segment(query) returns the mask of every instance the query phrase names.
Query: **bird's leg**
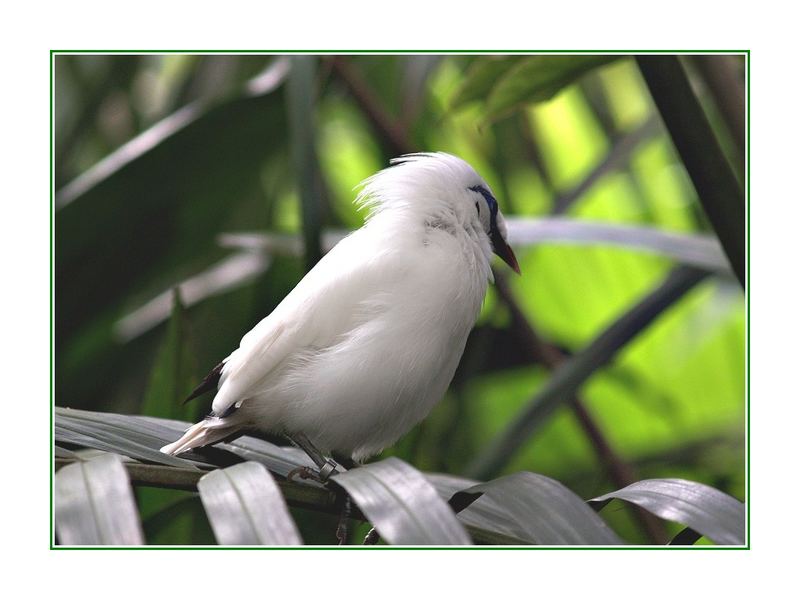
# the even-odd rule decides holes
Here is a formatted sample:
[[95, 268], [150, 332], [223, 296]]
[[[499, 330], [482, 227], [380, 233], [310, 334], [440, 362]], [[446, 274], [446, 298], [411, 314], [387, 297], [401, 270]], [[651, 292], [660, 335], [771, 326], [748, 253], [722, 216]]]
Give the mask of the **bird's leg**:
[[336, 462], [347, 470], [350, 470], [359, 466], [359, 464], [351, 458], [334, 452], [332, 455], [332, 457]]
[[352, 511], [352, 501], [350, 495], [345, 492], [342, 508], [339, 518], [336, 531], [336, 535], [339, 545], [343, 545], [347, 543], [348, 531], [348, 520], [350, 519]]
[[[288, 435], [290, 440], [307, 454], [319, 469], [318, 474], [320, 482], [324, 483], [333, 475], [339, 473], [336, 463], [332, 460], [325, 457], [304, 434], [300, 433]], [[301, 472], [305, 468], [300, 468], [292, 471], [289, 475], [289, 480], [296, 471]], [[308, 470], [305, 471], [306, 476], [309, 476]]]
[[[347, 457], [336, 456], [336, 461], [326, 458], [303, 433], [296, 433], [288, 436], [291, 441], [305, 452], [317, 466], [319, 470], [318, 478], [313, 476], [306, 467], [301, 467], [290, 472], [286, 478], [291, 479], [296, 473], [301, 477], [312, 477], [325, 484], [329, 477], [340, 472], [337, 468], [337, 462], [347, 469], [357, 466], [351, 458]], [[350, 495], [345, 493], [335, 535], [340, 545], [346, 544], [348, 533], [348, 522], [352, 513], [352, 501]]]

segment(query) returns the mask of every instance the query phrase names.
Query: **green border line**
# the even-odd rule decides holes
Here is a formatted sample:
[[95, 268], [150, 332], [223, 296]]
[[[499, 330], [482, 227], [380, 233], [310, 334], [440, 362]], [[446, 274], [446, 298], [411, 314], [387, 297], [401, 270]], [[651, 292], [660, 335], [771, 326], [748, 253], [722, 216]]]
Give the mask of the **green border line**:
[[54, 270], [54, 260], [53, 247], [54, 233], [53, 229], [54, 223], [54, 162], [53, 158], [54, 150], [53, 144], [54, 136], [53, 110], [54, 94], [54, 57], [51, 52], [50, 58], [49, 73], [50, 79], [49, 126], [50, 130], [49, 141], [49, 193], [50, 197], [49, 210], [49, 290], [49, 337], [50, 341], [49, 352], [49, 364], [50, 372], [49, 376], [50, 402], [49, 434], [50, 444], [50, 484], [49, 488], [50, 502], [50, 542], [52, 548], [55, 541], [54, 528], [53, 479], [54, 469], [54, 408], [55, 404], [54, 387], [54, 342], [53, 338], [54, 332], [53, 316], [54, 312], [53, 292]]
[[[750, 183], [750, 63], [751, 49], [712, 50], [706, 49], [684, 50], [601, 50], [592, 49], [574, 50], [530, 50], [508, 49], [472, 50], [411, 49], [397, 50], [365, 50], [361, 49], [317, 50], [187, 50], [174, 49], [154, 50], [116, 50], [50, 49], [49, 83], [50, 87], [49, 116], [50, 129], [49, 152], [50, 213], [49, 217], [50, 281], [49, 317], [50, 329], [50, 453], [49, 457], [50, 467], [50, 550], [322, 550], [579, 550], [659, 550], [664, 551], [751, 550], [750, 403], [751, 393], [750, 362]], [[67, 546], [55, 544], [53, 490], [55, 466], [54, 459], [54, 410], [55, 406], [54, 383], [54, 223], [55, 219], [54, 194], [54, 64], [56, 55], [70, 54], [135, 55], [182, 54], [211, 55], [218, 54], [308, 54], [323, 55], [346, 54], [406, 55], [410, 54], [467, 55], [497, 54], [514, 55], [547, 54], [609, 54], [622, 55], [645, 54], [737, 54], [745, 56], [746, 114], [746, 232], [747, 259], [745, 293], [746, 314], [745, 365], [746, 386], [745, 390], [746, 534], [746, 543], [741, 546], [643, 546], [639, 545], [605, 546], [371, 546], [182, 546]]]
[[750, 388], [751, 379], [750, 374], [750, 295], [751, 282], [750, 261], [750, 188], [750, 122], [750, 50], [747, 50], [746, 69], [746, 84], [747, 110], [746, 117], [747, 121], [745, 130], [747, 135], [746, 156], [747, 163], [746, 178], [746, 208], [747, 220], [746, 224], [747, 248], [746, 300], [746, 366], [745, 370], [746, 382], [746, 413], [745, 417], [746, 435], [746, 449], [745, 454], [747, 479], [746, 488], [746, 495], [747, 533], [746, 540], [747, 548], [750, 549], [750, 528], [751, 524], [750, 511], [751, 506], [750, 445], [750, 401], [751, 397]]
[[703, 49], [681, 50], [640, 50], [635, 49], [623, 50], [582, 49], [572, 50], [548, 50], [542, 49], [536, 50], [504, 49], [470, 50], [413, 49], [377, 50], [352, 49], [320, 50], [253, 49], [249, 50], [202, 50], [180, 49], [140, 50], [93, 50], [71, 49], [51, 49], [51, 54], [157, 54], [173, 53], [188, 54], [272, 54], [280, 55], [291, 54], [305, 54], [326, 55], [347, 53], [348, 54], [439, 54], [443, 55], [466, 54], [480, 55], [485, 54], [523, 55], [534, 54], [607, 54], [611, 55], [650, 54], [749, 54], [750, 50], [744, 49], [716, 50]]
[[336, 550], [359, 551], [430, 550], [477, 551], [486, 551], [501, 550], [507, 551], [522, 550], [552, 550], [575, 551], [587, 550], [594, 551], [617, 550], [641, 551], [645, 550], [666, 551], [687, 551], [702, 552], [707, 550], [720, 551], [733, 551], [750, 550], [749, 546], [645, 546], [637, 545], [601, 546], [549, 546], [541, 545], [519, 546], [493, 546], [489, 545], [455, 546], [397, 546], [387, 545], [365, 546], [354, 545], [340, 546], [321, 546], [317, 545], [291, 546], [225, 546], [205, 545], [183, 546], [53, 546], [51, 550], [70, 551], [76, 550], [81, 551], [103, 550], [144, 551], [154, 550], [159, 551], [184, 550], [239, 551], [243, 550], [256, 551], [274, 550], [317, 551]]

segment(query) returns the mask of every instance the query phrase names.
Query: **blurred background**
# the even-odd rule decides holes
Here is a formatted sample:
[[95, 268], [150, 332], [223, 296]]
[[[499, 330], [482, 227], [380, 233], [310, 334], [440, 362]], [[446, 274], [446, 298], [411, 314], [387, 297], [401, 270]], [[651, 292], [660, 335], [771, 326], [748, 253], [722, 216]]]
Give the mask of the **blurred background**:
[[[586, 499], [646, 477], [681, 477], [706, 483], [745, 500], [745, 307], [742, 286], [731, 270], [682, 157], [674, 147], [634, 57], [617, 56], [343, 55], [61, 55], [54, 57], [55, 265], [55, 401], [58, 406], [194, 420], [209, 411], [210, 396], [181, 407], [180, 401], [208, 371], [235, 348], [243, 334], [270, 312], [343, 231], [359, 227], [365, 217], [352, 205], [355, 185], [406, 151], [446, 151], [470, 161], [491, 186], [511, 224], [512, 242], [524, 275], [517, 277], [501, 264], [450, 391], [430, 416], [384, 455], [398, 455], [420, 469], [489, 478], [523, 469], [549, 475]], [[683, 56], [679, 60], [737, 185], [744, 181], [744, 55]], [[188, 504], [200, 502], [170, 490], [137, 490], [150, 531], [165, 523], [165, 494]], [[633, 512], [619, 508], [604, 513], [630, 541], [646, 541], [659, 534]], [[575, 393], [546, 395], [553, 371], [574, 377]], [[659, 296], [681, 271], [680, 264], [702, 269]], [[582, 373], [568, 371], [588, 349], [597, 350]], [[297, 521], [309, 530], [322, 516], [307, 514]], [[203, 531], [184, 538], [203, 541]]]

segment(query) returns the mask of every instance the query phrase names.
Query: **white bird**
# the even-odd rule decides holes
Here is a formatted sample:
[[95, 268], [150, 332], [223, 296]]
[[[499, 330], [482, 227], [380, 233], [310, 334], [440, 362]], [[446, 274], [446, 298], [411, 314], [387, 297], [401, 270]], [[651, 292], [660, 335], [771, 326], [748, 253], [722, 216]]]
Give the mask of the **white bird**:
[[447, 391], [480, 310], [491, 277], [490, 260], [493, 251], [519, 274], [518, 263], [506, 240], [506, 224], [489, 186], [466, 161], [446, 153], [419, 153], [394, 159], [391, 166], [363, 181], [355, 203], [370, 210], [365, 225], [341, 241], [311, 269], [275, 310], [243, 337], [238, 348], [212, 371], [189, 398], [217, 388], [210, 416], [189, 428], [179, 440], [160, 449], [174, 455], [251, 430], [286, 436], [305, 449], [321, 468], [319, 454], [337, 454], [360, 462], [391, 445], [425, 417]]

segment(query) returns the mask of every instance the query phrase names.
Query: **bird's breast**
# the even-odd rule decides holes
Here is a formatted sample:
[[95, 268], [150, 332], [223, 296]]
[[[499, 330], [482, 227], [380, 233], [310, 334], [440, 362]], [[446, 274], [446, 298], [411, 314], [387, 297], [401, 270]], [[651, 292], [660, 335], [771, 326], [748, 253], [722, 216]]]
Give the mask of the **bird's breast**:
[[485, 276], [481, 279], [469, 267], [469, 262], [458, 253], [431, 244], [414, 258], [392, 266], [388, 260], [386, 269], [394, 274], [355, 307], [355, 325], [334, 343], [307, 356], [287, 378], [294, 396], [287, 420], [290, 428], [301, 430], [322, 447], [359, 456], [368, 456], [393, 443], [427, 415], [444, 394], [452, 378], [480, 309], [487, 285]]

